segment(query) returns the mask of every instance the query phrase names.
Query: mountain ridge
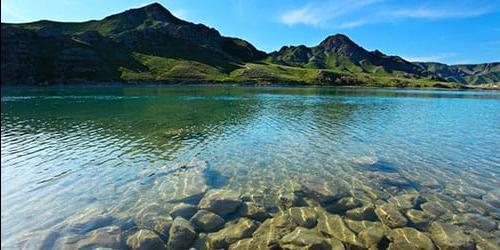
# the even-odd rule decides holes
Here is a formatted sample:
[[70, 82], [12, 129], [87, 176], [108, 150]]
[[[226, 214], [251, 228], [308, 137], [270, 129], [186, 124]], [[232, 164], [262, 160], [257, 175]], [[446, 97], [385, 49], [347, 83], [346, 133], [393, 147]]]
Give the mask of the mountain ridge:
[[328, 85], [372, 85], [408, 87], [431, 86], [435, 85], [456, 87], [467, 84], [495, 83], [500, 81], [500, 63], [452, 66], [438, 63], [409, 62], [398, 56], [388, 56], [377, 50], [369, 51], [361, 47], [344, 34], [337, 34], [329, 36], [315, 46], [283, 46], [280, 50], [267, 53], [259, 50], [245, 40], [221, 35], [216, 29], [177, 18], [158, 2], [139, 8], [131, 9], [96, 20], [81, 22], [57, 22], [45, 20], [20, 24], [2, 23], [1, 41], [2, 45], [2, 84], [41, 84], [87, 82], [144, 82], [148, 81], [169, 82], [233, 82], [294, 83]]

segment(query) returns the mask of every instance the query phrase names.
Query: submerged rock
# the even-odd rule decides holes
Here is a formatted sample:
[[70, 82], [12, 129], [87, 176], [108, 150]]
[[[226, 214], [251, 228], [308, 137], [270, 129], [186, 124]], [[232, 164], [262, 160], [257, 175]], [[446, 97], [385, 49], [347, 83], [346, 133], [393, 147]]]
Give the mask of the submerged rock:
[[[165, 245], [159, 236], [154, 232], [146, 229], [142, 229], [137, 232], [129, 237], [127, 240], [127, 244], [131, 249], [138, 250], [142, 250], [157, 249], [161, 250], [163, 249], [167, 249]], [[114, 247], [109, 247], [112, 248], [116, 248]]]
[[155, 224], [153, 230], [158, 233], [162, 239], [166, 241], [167, 240], [169, 236], [169, 232], [172, 225], [173, 221], [172, 219], [159, 219]]
[[317, 201], [322, 204], [328, 204], [348, 195], [349, 193], [349, 185], [346, 181], [339, 178], [337, 179], [327, 181], [317, 177], [303, 177], [297, 181], [301, 185], [296, 189], [295, 193], [302, 197], [309, 197], [312, 199]]
[[434, 222], [431, 225], [429, 232], [432, 239], [440, 249], [444, 250], [451, 249], [473, 249], [474, 247], [471, 238], [463, 232], [461, 228], [455, 225], [450, 224], [446, 223]]
[[386, 228], [385, 228], [381, 225], [375, 225], [368, 228], [362, 230], [358, 235], [359, 241], [365, 246], [363, 247], [369, 248], [376, 249], [379, 243], [384, 237], [387, 230]]
[[357, 246], [361, 247], [362, 245], [358, 239], [355, 233], [350, 230], [345, 224], [341, 217], [337, 215], [331, 215], [325, 212], [319, 215], [317, 228], [322, 232], [350, 245]]
[[497, 223], [492, 219], [485, 217], [481, 215], [477, 214], [467, 213], [469, 214], [464, 214], [459, 220], [460, 224], [486, 231], [492, 231], [496, 229], [497, 229]]
[[298, 226], [287, 211], [281, 211], [276, 215], [272, 218], [265, 220], [258, 228], [253, 234], [255, 241], [251, 242], [253, 246], [254, 245], [259, 245], [274, 246], [278, 245], [278, 241], [285, 235], [291, 232]]
[[[124, 248], [126, 244], [125, 239], [122, 232], [120, 228], [116, 226], [109, 226], [96, 229], [90, 232], [84, 236], [79, 239], [79, 237], [66, 237], [63, 241], [64, 246], [60, 246], [60, 248], [73, 249], [84, 249], [107, 248], [111, 248], [115, 249]], [[59, 248], [58, 246], [53, 248]]]
[[209, 232], [211, 232], [215, 231], [225, 224], [225, 222], [223, 218], [222, 218], [216, 214], [205, 210], [200, 210], [191, 218], [191, 222], [195, 227], [198, 231]]
[[405, 194], [401, 195], [395, 196], [389, 199], [388, 202], [400, 209], [405, 210], [409, 209], [414, 208], [425, 202], [425, 199], [421, 196], [417, 194]]
[[242, 202], [240, 198], [240, 194], [237, 192], [229, 190], [215, 189], [208, 191], [202, 199], [199, 204], [199, 208], [213, 212], [219, 215], [224, 216], [230, 214], [234, 212], [241, 206]]
[[423, 233], [413, 228], [402, 228], [394, 229], [389, 232], [387, 236], [391, 242], [388, 248], [389, 250], [408, 249], [408, 250], [412, 249], [419, 250], [431, 250], [435, 249], [434, 245], [430, 239]]
[[283, 193], [285, 194], [280, 194], [278, 198], [279, 199], [280, 207], [284, 209], [287, 209], [295, 206], [299, 204], [299, 198], [293, 193]]
[[389, 204], [386, 204], [382, 205], [378, 205], [375, 210], [375, 212], [379, 219], [386, 225], [392, 228], [403, 227], [407, 224], [407, 220], [393, 205]]
[[500, 209], [500, 189], [496, 190], [494, 190], [490, 191], [482, 197], [482, 199], [491, 205], [499, 209]]
[[343, 213], [347, 211], [348, 210], [354, 209], [361, 206], [362, 204], [360, 200], [353, 197], [344, 197], [339, 200], [334, 204], [332, 205], [327, 207], [327, 211], [331, 212], [332, 213]]
[[217, 232], [208, 234], [208, 242], [211, 248], [219, 249], [222, 248], [226, 248], [233, 243], [234, 243], [241, 239], [251, 237], [253, 232], [257, 229], [258, 225], [255, 221], [244, 218], [240, 218], [236, 224], [232, 224]]
[[345, 212], [346, 217], [355, 220], [376, 220], [377, 218], [376, 213], [375, 215], [375, 210], [374, 206], [370, 204], [362, 207], [356, 208], [349, 210]]
[[430, 201], [423, 203], [421, 206], [422, 210], [428, 214], [431, 214], [435, 216], [439, 216], [444, 214], [448, 212], [449, 210], [446, 206], [439, 202], [435, 201]]
[[411, 209], [406, 212], [406, 216], [409, 220], [411, 225], [417, 228], [418, 229], [426, 231], [435, 217], [420, 210], [412, 209]]
[[353, 232], [358, 233], [359, 233], [365, 229], [375, 226], [382, 226], [382, 224], [381, 222], [377, 222], [364, 220], [360, 221], [347, 219], [343, 219], [346, 224]]
[[189, 204], [184, 203], [180, 203], [174, 207], [170, 213], [170, 216], [175, 219], [177, 217], [181, 217], [188, 220], [195, 214], [198, 210], [197, 206], [196, 206]]
[[280, 246], [284, 249], [295, 249], [299, 248], [312, 249], [325, 249], [329, 246], [322, 234], [316, 230], [309, 229], [301, 227], [297, 227], [294, 231], [284, 236], [280, 241]]
[[238, 215], [241, 217], [246, 217], [255, 220], [259, 221], [263, 221], [271, 216], [270, 215], [269, 212], [268, 214], [265, 208], [258, 205], [254, 202], [243, 202], [241, 206], [238, 211]]
[[317, 220], [317, 216], [316, 212], [314, 208], [308, 207], [293, 207], [295, 208], [291, 208], [287, 211], [294, 222], [298, 225], [307, 228], [312, 228], [316, 226]]
[[167, 245], [169, 249], [186, 249], [190, 247], [196, 237], [196, 233], [194, 228], [189, 221], [181, 217], [177, 217], [173, 222], [169, 232], [169, 239]]

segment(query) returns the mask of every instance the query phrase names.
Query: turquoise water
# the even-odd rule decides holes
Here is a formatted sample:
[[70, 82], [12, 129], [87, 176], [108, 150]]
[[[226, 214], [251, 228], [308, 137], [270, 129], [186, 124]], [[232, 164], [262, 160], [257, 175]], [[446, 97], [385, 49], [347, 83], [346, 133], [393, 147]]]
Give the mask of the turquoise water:
[[[372, 192], [371, 202], [384, 201], [401, 194], [416, 193], [427, 199], [449, 205], [451, 200], [458, 203], [447, 211], [454, 218], [436, 217], [467, 229], [481, 228], [455, 218], [472, 213], [480, 215], [496, 225], [489, 233], [493, 238], [498, 237], [500, 183], [500, 92], [360, 89], [186, 86], [166, 87], [151, 86], [103, 87], [76, 87], [24, 88], [2, 88], [1, 115], [1, 226], [2, 248], [18, 248], [38, 232], [58, 229], [88, 214], [111, 216], [119, 221], [131, 220], [154, 203], [167, 213], [179, 202], [214, 188], [221, 188], [262, 195], [270, 211], [279, 210], [278, 201], [280, 195], [291, 193], [305, 179], [345, 188], [347, 193]], [[187, 163], [203, 167], [203, 173], [178, 174], [175, 167]], [[387, 176], [405, 181], [383, 181]], [[70, 234], [60, 231], [60, 239]], [[366, 165], [379, 169], [366, 169]], [[379, 177], [388, 172], [393, 174]]]

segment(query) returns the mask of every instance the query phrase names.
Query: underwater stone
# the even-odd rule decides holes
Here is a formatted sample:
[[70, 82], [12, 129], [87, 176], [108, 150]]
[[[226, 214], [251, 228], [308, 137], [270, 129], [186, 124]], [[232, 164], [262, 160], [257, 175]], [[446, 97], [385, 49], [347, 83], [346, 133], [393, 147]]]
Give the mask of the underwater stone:
[[143, 229], [128, 237], [127, 241], [127, 245], [132, 249], [137, 250], [142, 250], [157, 249], [161, 250], [163, 249], [167, 249], [165, 245], [158, 235], [154, 232], [146, 229]]
[[238, 211], [238, 215], [241, 217], [246, 217], [255, 220], [259, 221], [263, 221], [271, 216], [270, 215], [270, 214], [266, 212], [265, 208], [258, 205], [254, 202], [243, 202], [241, 206]]
[[255, 230], [257, 229], [258, 225], [255, 221], [245, 218], [240, 218], [236, 224], [232, 224], [214, 233], [208, 234], [208, 240], [210, 247], [217, 249], [222, 248], [227, 248], [231, 244], [236, 242], [241, 239], [250, 237]]
[[377, 222], [364, 220], [361, 221], [348, 219], [344, 219], [344, 221], [346, 224], [353, 232], [358, 233], [359, 233], [365, 229], [375, 226], [382, 226], [382, 224], [381, 222]]
[[170, 219], [161, 218], [160, 220], [159, 218], [154, 226], [154, 231], [158, 233], [163, 240], [167, 240], [169, 235], [169, 231], [174, 220]]
[[334, 213], [343, 213], [348, 210], [350, 210], [361, 206], [362, 204], [360, 200], [353, 197], [343, 197], [334, 204], [327, 207], [327, 211]]
[[490, 191], [482, 197], [482, 201], [483, 200], [487, 202], [493, 206], [497, 208], [500, 208], [500, 190], [492, 190], [494, 191]]
[[414, 227], [418, 228], [418, 229], [426, 231], [430, 225], [430, 224], [435, 217], [420, 210], [412, 209], [411, 209], [406, 212], [406, 216]]
[[477, 214], [467, 213], [469, 214], [464, 214], [460, 219], [459, 217], [460, 224], [462, 224], [470, 227], [475, 228], [486, 231], [492, 231], [496, 229], [497, 229], [497, 223], [492, 219], [485, 217], [481, 215]]
[[435, 249], [433, 242], [423, 233], [413, 228], [399, 228], [391, 230], [387, 235], [387, 237], [391, 242], [389, 245], [388, 250], [406, 249], [411, 250], [411, 249], [418, 250], [431, 250]]
[[357, 246], [361, 247], [363, 245], [359, 241], [355, 233], [350, 230], [345, 224], [341, 217], [337, 215], [331, 215], [326, 212], [319, 215], [317, 228], [322, 232], [350, 245]]
[[471, 198], [466, 198], [467, 203], [468, 203], [473, 206], [484, 214], [489, 213], [498, 213], [500, 210], [494, 207], [487, 202], [481, 199]]
[[77, 245], [79, 249], [92, 248], [102, 247], [109, 248], [123, 248], [125, 244], [125, 240], [119, 227], [115, 226], [110, 226], [108, 227], [99, 228], [88, 233], [86, 237], [78, 242]]
[[302, 177], [298, 182], [301, 186], [294, 192], [299, 194], [304, 197], [309, 197], [320, 202], [322, 204], [328, 204], [348, 195], [350, 190], [349, 189], [349, 184], [344, 180], [337, 178], [333, 180], [326, 181], [320, 178], [316, 177]]
[[367, 248], [377, 248], [378, 243], [384, 238], [386, 230], [388, 230], [381, 225], [374, 225], [374, 226], [364, 229], [358, 234], [358, 238], [361, 243]]
[[169, 249], [187, 249], [193, 242], [196, 236], [196, 233], [194, 228], [189, 221], [181, 217], [176, 217], [174, 220], [169, 232], [169, 239], [167, 245]]
[[298, 201], [298, 197], [293, 193], [283, 193], [285, 194], [280, 194], [278, 198], [280, 203], [280, 205], [283, 209], [287, 209], [297, 205], [299, 203]]
[[347, 211], [345, 212], [346, 217], [355, 220], [376, 220], [377, 218], [376, 213], [375, 215], [375, 210], [374, 206], [370, 204], [371, 205], [364, 206], [359, 208], [355, 208]]
[[208, 235], [205, 233], [199, 233], [193, 243], [190, 249], [199, 250], [207, 250], [209, 249], [208, 242]]
[[421, 205], [422, 210], [428, 214], [431, 214], [435, 216], [439, 216], [444, 214], [448, 212], [449, 210], [443, 205], [439, 202], [433, 201], [429, 201], [424, 203]]
[[189, 204], [184, 203], [180, 203], [174, 207], [170, 213], [170, 214], [174, 219], [177, 217], [181, 217], [188, 220], [196, 213], [198, 209], [196, 206]]
[[198, 231], [210, 232], [215, 231], [219, 228], [225, 223], [224, 219], [219, 216], [216, 214], [209, 211], [204, 210], [200, 210], [191, 218], [191, 222]]
[[294, 231], [284, 236], [280, 241], [280, 246], [284, 249], [295, 249], [299, 247], [309, 249], [319, 249], [326, 248], [327, 244], [322, 234], [316, 230], [309, 229], [301, 227], [297, 227]]
[[240, 198], [240, 194], [237, 192], [229, 190], [214, 189], [209, 191], [208, 191], [202, 199], [199, 204], [199, 208], [213, 212], [221, 216], [225, 216], [234, 212], [241, 206], [242, 202]]
[[[289, 213], [285, 211], [281, 211], [272, 218], [265, 220], [257, 229], [253, 234], [253, 238], [265, 239], [265, 244], [270, 246], [274, 245], [278, 245], [278, 241], [285, 235], [291, 232], [298, 226], [295, 222], [291, 217]], [[255, 244], [256, 242], [251, 243]]]
[[311, 228], [317, 225], [317, 216], [316, 212], [314, 208], [308, 207], [295, 207], [291, 208], [287, 211], [292, 219], [297, 225], [308, 228]]
[[455, 225], [447, 223], [433, 222], [431, 225], [429, 232], [432, 239], [441, 250], [464, 249], [473, 249], [473, 244], [471, 238], [463, 232], [461, 228]]
[[410, 209], [416, 207], [422, 203], [426, 200], [421, 196], [417, 194], [402, 194], [404, 195], [400, 195], [392, 197], [388, 200], [388, 202], [394, 205], [398, 208], [404, 210]]
[[378, 205], [375, 210], [375, 212], [379, 219], [386, 225], [392, 228], [402, 227], [406, 225], [407, 223], [407, 219], [401, 214], [397, 208], [390, 204], [386, 204], [382, 205]]

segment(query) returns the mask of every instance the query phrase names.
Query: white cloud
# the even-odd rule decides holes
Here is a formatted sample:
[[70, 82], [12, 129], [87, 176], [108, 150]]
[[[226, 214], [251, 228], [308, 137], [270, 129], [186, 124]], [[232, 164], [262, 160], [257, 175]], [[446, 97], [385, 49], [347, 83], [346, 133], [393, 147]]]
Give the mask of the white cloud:
[[330, 1], [319, 4], [309, 4], [287, 11], [280, 16], [280, 21], [285, 24], [291, 26], [301, 24], [316, 26], [321, 26], [330, 21], [335, 21], [334, 19], [353, 13], [367, 6], [382, 1], [380, 0], [341, 0], [339, 1]]
[[343, 23], [342, 22], [339, 26], [338, 24], [338, 28], [346, 29], [353, 28], [357, 27], [362, 26], [369, 23], [371, 23], [366, 20], [362, 19], [361, 20], [357, 20]]
[[284, 12], [279, 17], [280, 22], [289, 26], [299, 25], [300, 24], [319, 27], [325, 26], [343, 29], [348, 29], [370, 24], [377, 23], [393, 22], [403, 19], [424, 19], [433, 20], [453, 18], [468, 18], [480, 16], [489, 13], [497, 9], [496, 5], [481, 0], [463, 1], [447, 1], [433, 2], [432, 6], [427, 5], [429, 2], [418, 1], [408, 4], [403, 4], [397, 1], [381, 0], [340, 0], [334, 1], [330, 1], [310, 3]]
[[472, 9], [465, 10], [455, 9], [446, 9], [430, 8], [422, 7], [415, 9], [400, 9], [383, 13], [383, 15], [392, 16], [390, 17], [411, 18], [435, 19], [452, 18], [464, 18], [480, 16], [489, 12], [490, 10], [486, 8], [482, 8], [474, 10]]

